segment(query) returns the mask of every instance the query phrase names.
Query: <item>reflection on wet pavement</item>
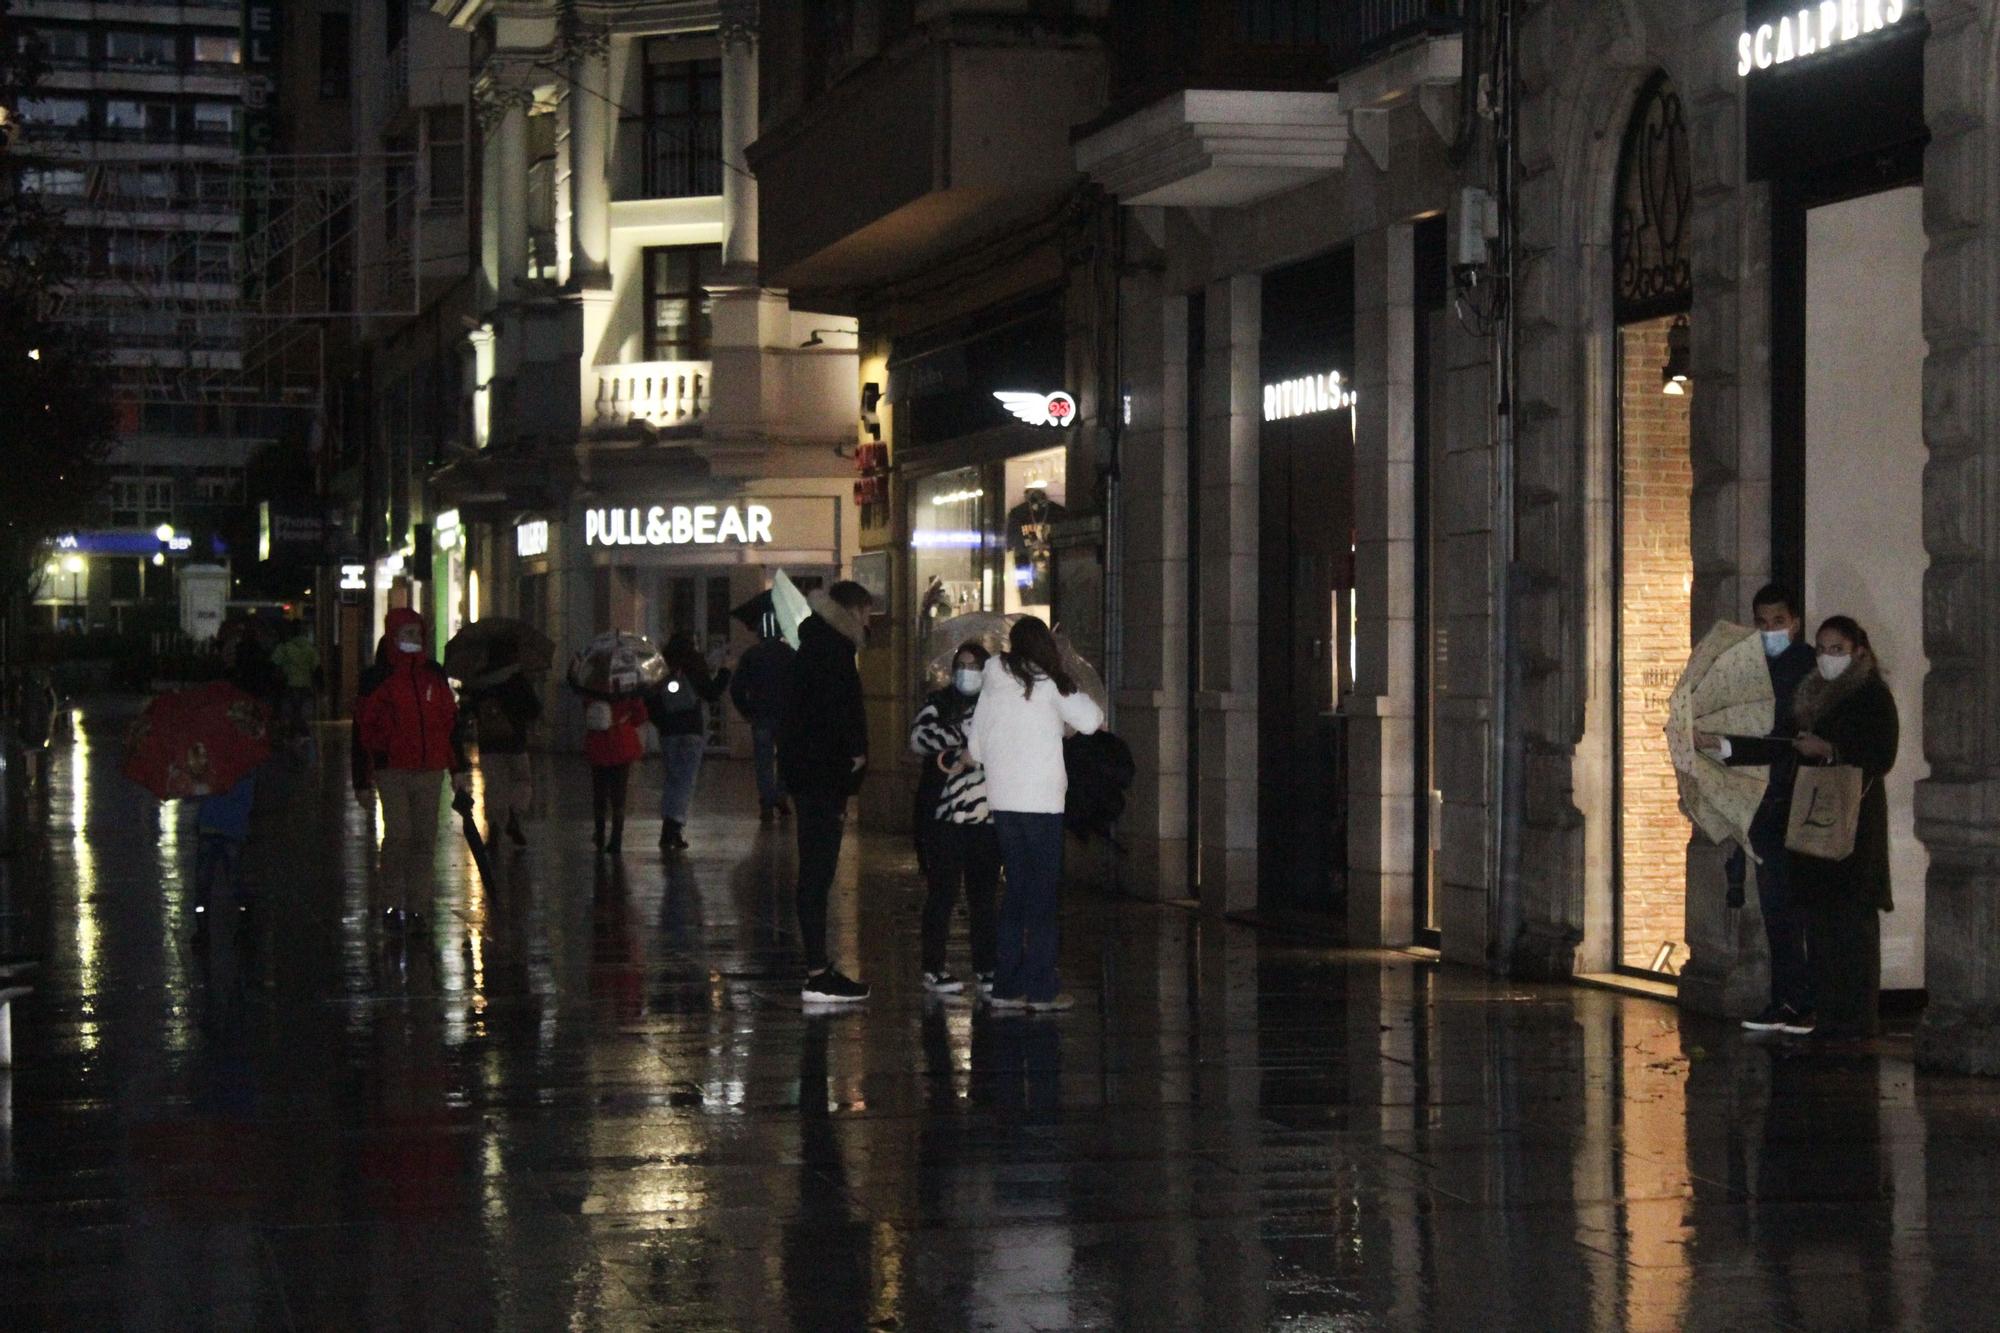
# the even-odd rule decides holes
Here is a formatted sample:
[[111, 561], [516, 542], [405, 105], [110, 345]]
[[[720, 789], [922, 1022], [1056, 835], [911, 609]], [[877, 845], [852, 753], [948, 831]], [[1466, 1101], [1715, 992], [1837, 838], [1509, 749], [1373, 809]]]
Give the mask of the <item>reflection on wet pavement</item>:
[[[1968, 1328], [2000, 1326], [1988, 1286], [1999, 1249], [2000, 1099], [1991, 1083], [1917, 1077], [1896, 1050], [1828, 1057], [1755, 1042], [1650, 1001], [1585, 990], [1507, 986], [1401, 955], [1343, 954], [1169, 909], [1071, 894], [1063, 967], [1082, 1004], [1066, 1017], [1005, 1017], [925, 999], [917, 978], [918, 881], [904, 839], [851, 838], [835, 915], [837, 951], [878, 988], [865, 1012], [801, 1013], [787, 827], [759, 828], [746, 765], [709, 764], [686, 857], [592, 858], [581, 760], [549, 759], [529, 850], [499, 849], [499, 883], [479, 886], [459, 841], [441, 844], [438, 929], [399, 948], [373, 918], [367, 868], [375, 821], [345, 793], [330, 731], [326, 769], [267, 781], [245, 867], [262, 903], [196, 949], [184, 877], [192, 858], [191, 812], [158, 808], [117, 776], [118, 714], [94, 714], [56, 770], [44, 843], [4, 866], [0, 950], [44, 958], [37, 994], [16, 1008], [17, 1069], [0, 1076], [0, 1328], [1017, 1329]], [[651, 784], [634, 784], [632, 846], [651, 847]]]

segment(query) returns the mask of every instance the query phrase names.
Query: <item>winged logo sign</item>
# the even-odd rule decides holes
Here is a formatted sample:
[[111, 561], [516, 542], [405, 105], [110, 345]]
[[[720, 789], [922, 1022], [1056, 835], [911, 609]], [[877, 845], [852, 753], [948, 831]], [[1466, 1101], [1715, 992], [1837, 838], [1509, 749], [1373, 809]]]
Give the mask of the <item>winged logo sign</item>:
[[1018, 420], [1033, 426], [1068, 427], [1076, 417], [1076, 406], [1073, 397], [1064, 391], [1045, 393], [1017, 391], [996, 391], [993, 396]]

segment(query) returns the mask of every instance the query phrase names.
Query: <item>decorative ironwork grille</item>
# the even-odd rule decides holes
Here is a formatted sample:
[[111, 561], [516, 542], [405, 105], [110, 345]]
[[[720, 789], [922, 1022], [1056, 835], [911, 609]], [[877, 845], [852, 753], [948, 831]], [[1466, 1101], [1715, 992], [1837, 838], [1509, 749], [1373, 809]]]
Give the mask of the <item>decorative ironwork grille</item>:
[[1663, 73], [1652, 80], [1640, 98], [1627, 131], [1621, 153], [1614, 237], [1617, 319], [1622, 323], [1685, 312], [1691, 307], [1692, 283], [1690, 251], [1691, 185], [1686, 125], [1680, 100]]

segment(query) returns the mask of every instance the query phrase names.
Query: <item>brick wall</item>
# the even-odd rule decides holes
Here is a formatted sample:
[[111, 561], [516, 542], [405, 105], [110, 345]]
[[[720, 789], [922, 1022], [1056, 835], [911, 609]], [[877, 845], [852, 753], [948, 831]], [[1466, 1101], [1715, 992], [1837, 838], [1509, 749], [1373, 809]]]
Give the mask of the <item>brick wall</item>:
[[1668, 971], [1685, 963], [1685, 849], [1690, 827], [1678, 809], [1678, 789], [1663, 736], [1668, 697], [1690, 652], [1691, 513], [1690, 397], [1663, 394], [1659, 371], [1667, 359], [1669, 318], [1628, 327], [1622, 331], [1620, 475], [1622, 605], [1620, 627], [1622, 926], [1619, 957], [1627, 966], [1650, 967], [1663, 942], [1676, 945]]

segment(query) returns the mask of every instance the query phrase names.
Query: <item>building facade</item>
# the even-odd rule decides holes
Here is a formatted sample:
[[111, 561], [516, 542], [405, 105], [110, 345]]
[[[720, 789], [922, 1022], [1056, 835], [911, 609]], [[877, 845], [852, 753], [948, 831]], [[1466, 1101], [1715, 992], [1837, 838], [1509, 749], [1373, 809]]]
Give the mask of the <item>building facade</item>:
[[[753, 639], [729, 612], [766, 588], [779, 568], [809, 588], [845, 575], [856, 550], [857, 355], [852, 321], [820, 316], [766, 284], [759, 261], [756, 186], [742, 156], [759, 123], [756, 6], [707, 3], [504, 4], [439, 0], [434, 10], [473, 40], [479, 188], [474, 307], [460, 332], [469, 440], [435, 475], [436, 525], [460, 535], [436, 548], [443, 625], [477, 612], [516, 615], [543, 628], [568, 654], [600, 631], [687, 632], [718, 663]], [[713, 744], [747, 751], [747, 726], [719, 705], [710, 713]], [[580, 737], [579, 709], [551, 706], [558, 737]]]
[[[1126, 887], [1216, 911], [1315, 920], [1354, 944], [1436, 946], [1444, 957], [1524, 976], [1630, 975], [1673, 984], [1688, 1006], [1734, 1014], [1760, 1007], [1766, 963], [1756, 907], [1727, 907], [1723, 851], [1689, 835], [1660, 735], [1668, 696], [1696, 637], [1774, 578], [1799, 589], [1808, 622], [1847, 612], [1870, 628], [1903, 714], [1903, 749], [1889, 782], [1898, 910], [1884, 917], [1883, 985], [1928, 996], [1922, 1051], [1936, 1063], [1993, 1070], [1994, 924], [1979, 907], [1991, 864], [1994, 691], [1981, 668], [1994, 547], [1985, 515], [1996, 307], [1992, 228], [2000, 14], [1973, 3], [1519, 3], [1407, 3], [1334, 17], [1324, 5], [1193, 6], [1169, 24], [1154, 7], [1080, 3], [1004, 17], [983, 6], [765, 7], [766, 128], [754, 148], [771, 280], [860, 320], [864, 393], [879, 393], [889, 477], [862, 544], [887, 556], [895, 609], [869, 678], [887, 732], [920, 690], [926, 631], [957, 610], [1043, 610], [1103, 664], [1140, 771], [1124, 825]], [[897, 817], [902, 786], [876, 775], [871, 814]], [[869, 162], [864, 178], [819, 169], [828, 160]], [[1006, 416], [1025, 393], [1033, 425]]]

